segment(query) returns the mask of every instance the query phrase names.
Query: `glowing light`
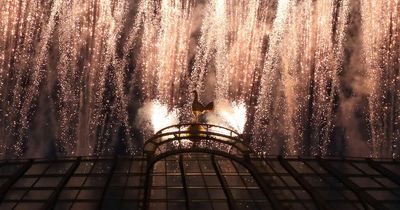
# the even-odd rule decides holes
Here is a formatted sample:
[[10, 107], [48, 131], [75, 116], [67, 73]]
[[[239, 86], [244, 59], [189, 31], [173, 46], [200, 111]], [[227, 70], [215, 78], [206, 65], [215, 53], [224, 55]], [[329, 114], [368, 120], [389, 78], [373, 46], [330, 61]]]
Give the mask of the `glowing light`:
[[[353, 139], [360, 139], [359, 143], [366, 142], [363, 136], [369, 136], [371, 155], [376, 157], [391, 154], [400, 157], [400, 95], [398, 66], [400, 50], [400, 23], [399, 0], [372, 1], [360, 0], [360, 14], [349, 15], [354, 7], [350, 0], [306, 0], [252, 1], [212, 0], [199, 1], [187, 0], [137, 0], [54, 0], [50, 1], [0, 0], [0, 153], [21, 155], [33, 147], [26, 144], [37, 144], [33, 139], [51, 135], [59, 154], [80, 155], [112, 152], [114, 137], [122, 135], [130, 153], [136, 146], [130, 127], [136, 126], [132, 117], [138, 102], [149, 101], [138, 114], [146, 126], [137, 126], [144, 132], [152, 132], [176, 123], [190, 121], [190, 92], [196, 90], [204, 95], [199, 100], [216, 101], [216, 111], [207, 115], [208, 122], [243, 132], [247, 114], [254, 128], [251, 132], [254, 137], [253, 148], [268, 155], [283, 152], [288, 155], [328, 155], [335, 125], [343, 127], [350, 140], [347, 145], [355, 144]], [[351, 92], [350, 101], [359, 96], [368, 123], [362, 122], [355, 107], [344, 111], [347, 98], [345, 92]], [[339, 120], [341, 114], [356, 124], [368, 124], [367, 135]], [[51, 134], [39, 131], [45, 123]], [[346, 58], [345, 48], [352, 57]], [[351, 136], [349, 130], [357, 134]]]
[[241, 102], [235, 103], [237, 102], [232, 102], [231, 105], [232, 109], [226, 109], [218, 111], [222, 117], [226, 120], [228, 124], [240, 133], [243, 133], [245, 124], [246, 122], [246, 115], [247, 109], [245, 103]]
[[[216, 103], [215, 111], [212, 113], [207, 114], [207, 121], [211, 124], [213, 124], [231, 128], [240, 133], [243, 133], [246, 121], [247, 108], [245, 103], [241, 101], [239, 102], [233, 102], [221, 101]], [[225, 130], [221, 130], [223, 131], [222, 132], [226, 132]], [[215, 132], [221, 132], [220, 130]]]
[[155, 133], [160, 130], [164, 128], [172, 125], [179, 124], [179, 111], [176, 109], [169, 110], [167, 106], [168, 105], [162, 104], [158, 101], [156, 100], [151, 102], [152, 106], [151, 107], [150, 114], [151, 122], [154, 132]]

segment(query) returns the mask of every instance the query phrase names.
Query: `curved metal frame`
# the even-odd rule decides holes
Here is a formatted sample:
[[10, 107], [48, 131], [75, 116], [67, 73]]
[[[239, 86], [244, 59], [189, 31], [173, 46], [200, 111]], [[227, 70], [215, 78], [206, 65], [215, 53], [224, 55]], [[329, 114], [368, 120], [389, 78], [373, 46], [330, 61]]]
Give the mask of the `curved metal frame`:
[[[157, 156], [171, 150], [179, 150], [191, 148], [206, 149], [206, 150], [223, 152], [229, 154], [233, 154], [245, 157], [252, 152], [248, 145], [242, 138], [240, 134], [233, 130], [220, 126], [208, 124], [200, 124], [194, 123], [192, 124], [180, 124], [167, 127], [159, 131], [144, 144], [144, 151], [150, 156]], [[212, 147], [212, 143], [229, 146], [229, 150], [220, 149], [217, 147]], [[203, 130], [190, 130], [190, 126], [200, 126]], [[162, 151], [164, 145], [169, 148], [164, 148], [165, 151]], [[223, 131], [220, 133], [212, 129]], [[189, 141], [189, 144], [182, 141]], [[173, 143], [177, 141], [177, 145]], [[225, 134], [229, 133], [229, 135]]]
[[200, 148], [190, 148], [186, 149], [172, 150], [153, 157], [149, 157], [146, 171], [147, 177], [146, 175], [144, 194], [144, 208], [145, 210], [149, 209], [149, 205], [151, 188], [152, 178], [151, 174], [155, 163], [167, 157], [172, 155], [176, 155], [188, 153], [188, 154], [195, 153], [203, 153], [212, 155], [221, 156], [234, 161], [238, 163], [248, 170], [253, 177], [264, 194], [270, 202], [271, 205], [274, 210], [279, 210], [283, 209], [280, 203], [275, 196], [271, 191], [269, 186], [265, 183], [255, 167], [251, 163], [245, 159], [235, 156], [234, 156], [222, 151], [204, 149]]

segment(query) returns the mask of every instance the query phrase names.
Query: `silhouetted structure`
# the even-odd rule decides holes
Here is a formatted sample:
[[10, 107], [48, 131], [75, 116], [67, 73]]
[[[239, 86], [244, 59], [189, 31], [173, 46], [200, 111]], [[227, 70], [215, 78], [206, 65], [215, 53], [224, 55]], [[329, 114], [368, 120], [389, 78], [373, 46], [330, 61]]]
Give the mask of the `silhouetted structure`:
[[[33, 160], [4, 160], [0, 162], [0, 210], [13, 209], [82, 209], [86, 210], [97, 209], [168, 209], [175, 210], [180, 209], [201, 210], [208, 209], [329, 209], [400, 209], [400, 166], [398, 160], [346, 159], [283, 157], [261, 157], [254, 154], [236, 134], [227, 135], [229, 130], [211, 125], [187, 124], [165, 128], [148, 141], [144, 153], [131, 157], [75, 157], [50, 160], [39, 159]], [[194, 131], [191, 126], [203, 127]], [[213, 142], [222, 147], [211, 146]], [[215, 128], [221, 129], [219, 134]]]

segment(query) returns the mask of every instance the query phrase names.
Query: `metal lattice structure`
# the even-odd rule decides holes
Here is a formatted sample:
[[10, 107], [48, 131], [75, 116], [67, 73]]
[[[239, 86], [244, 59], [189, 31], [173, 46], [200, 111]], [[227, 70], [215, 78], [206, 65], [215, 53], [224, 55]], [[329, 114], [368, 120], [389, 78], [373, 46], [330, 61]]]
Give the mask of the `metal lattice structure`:
[[147, 156], [125, 157], [83, 157], [52, 160], [10, 160], [0, 162], [0, 194], [1, 200], [0, 209], [158, 209], [338, 209], [400, 209], [400, 163], [396, 160], [346, 159], [259, 157], [251, 156], [249, 162], [243, 162], [239, 159], [207, 153], [180, 153], [161, 158], [150, 166]]
[[151, 156], [155, 156], [163, 154], [167, 152], [178, 150], [195, 151], [211, 151], [222, 152], [231, 155], [244, 157], [251, 153], [251, 150], [240, 134], [233, 130], [216, 125], [193, 123], [191, 124], [180, 124], [167, 127], [157, 132], [152, 138], [145, 142], [144, 147], [144, 151]]
[[[211, 125], [201, 125], [203, 128], [189, 129], [187, 125], [164, 128], [147, 142], [144, 153], [131, 157], [76, 157], [55, 159], [15, 160], [0, 160], [0, 210], [17, 209], [41, 210], [54, 209], [83, 209], [87, 210], [108, 209], [112, 210], [133, 209], [152, 209], [163, 210], [190, 209], [188, 210], [207, 209], [219, 210], [228, 209], [271, 209], [275, 210], [286, 209], [321, 209], [325, 210], [344, 209], [400, 210], [400, 165], [398, 160], [376, 160], [361, 158], [356, 159], [324, 158], [314, 157], [310, 158], [273, 156], [263, 157], [254, 155], [237, 133], [224, 133], [227, 129], [222, 132], [214, 132]], [[213, 140], [218, 144], [226, 144], [228, 149], [218, 149], [211, 145]], [[187, 141], [193, 142], [187, 145]]]

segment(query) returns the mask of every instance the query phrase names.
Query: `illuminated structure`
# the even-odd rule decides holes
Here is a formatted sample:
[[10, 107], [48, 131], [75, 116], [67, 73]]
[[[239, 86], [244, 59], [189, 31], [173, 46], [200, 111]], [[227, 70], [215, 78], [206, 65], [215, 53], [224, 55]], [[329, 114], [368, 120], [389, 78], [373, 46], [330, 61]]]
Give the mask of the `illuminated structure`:
[[256, 156], [237, 132], [218, 126], [203, 124], [181, 124], [162, 129], [144, 144], [144, 153], [131, 157], [74, 157], [49, 160], [5, 160], [0, 163], [0, 209], [27, 209], [31, 210], [40, 209], [185, 209], [297, 209], [400, 209], [400, 166], [398, 160], [341, 159], [265, 157]]

